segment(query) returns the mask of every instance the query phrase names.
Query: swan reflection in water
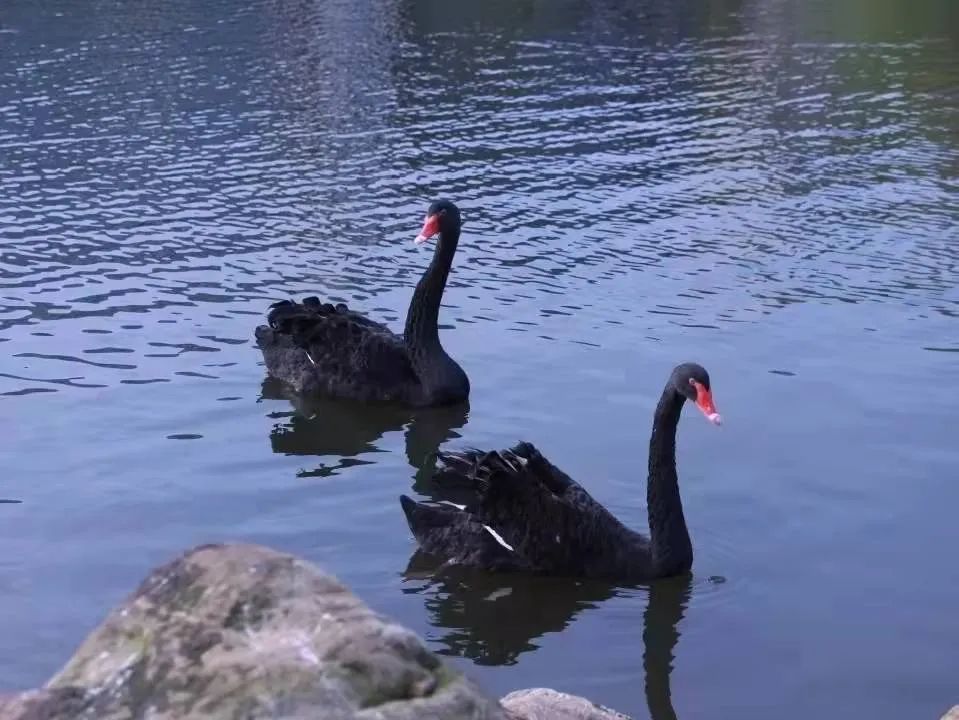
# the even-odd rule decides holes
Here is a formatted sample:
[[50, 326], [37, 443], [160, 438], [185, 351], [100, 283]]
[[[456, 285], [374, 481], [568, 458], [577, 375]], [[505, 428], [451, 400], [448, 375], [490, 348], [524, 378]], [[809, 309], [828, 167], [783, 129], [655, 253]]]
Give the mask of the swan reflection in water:
[[360, 456], [384, 451], [377, 446], [384, 434], [405, 430], [406, 453], [410, 465], [417, 470], [415, 486], [421, 485], [429, 475], [427, 459], [446, 441], [460, 437], [457, 432], [468, 420], [469, 404], [415, 409], [383, 404], [366, 404], [353, 401], [321, 398], [304, 398], [291, 392], [285, 384], [268, 377], [261, 387], [261, 400], [288, 400], [292, 409], [268, 413], [274, 424], [270, 432], [270, 442], [273, 453], [328, 458], [334, 462], [323, 462], [313, 469], [297, 471], [299, 477], [326, 477], [352, 466], [372, 463]]
[[405, 594], [423, 594], [432, 627], [444, 633], [436, 639], [439, 654], [468, 658], [478, 665], [514, 665], [521, 654], [537, 649], [537, 639], [547, 634], [563, 631], [578, 614], [636, 587], [648, 587], [647, 605], [643, 614], [643, 666], [646, 700], [652, 720], [677, 720], [671, 699], [670, 677], [680, 633], [679, 626], [688, 606], [692, 588], [692, 576], [684, 575], [657, 580], [646, 586], [623, 586], [602, 581], [527, 575], [519, 573], [492, 573], [456, 565], [443, 565], [440, 560], [417, 549], [403, 574], [406, 580]]
[[650, 717], [654, 720], [676, 720], [677, 716], [672, 705], [670, 679], [675, 657], [675, 648], [680, 637], [679, 624], [684, 616], [690, 600], [692, 585], [691, 577], [687, 575], [657, 580], [650, 585], [647, 606], [643, 618], [643, 657], [645, 694]]

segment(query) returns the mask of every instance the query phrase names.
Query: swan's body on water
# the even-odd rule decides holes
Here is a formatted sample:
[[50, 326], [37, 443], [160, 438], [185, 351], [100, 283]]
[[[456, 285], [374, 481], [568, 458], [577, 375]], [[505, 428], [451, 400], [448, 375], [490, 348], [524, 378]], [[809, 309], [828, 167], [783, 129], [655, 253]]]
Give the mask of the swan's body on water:
[[506, 451], [439, 453], [434, 479], [441, 488], [467, 490], [473, 498], [464, 508], [418, 503], [403, 495], [400, 501], [411, 529], [422, 549], [452, 562], [497, 571], [524, 571], [545, 574], [591, 577], [631, 582], [681, 574], [692, 568], [693, 552], [680, 497], [675, 462], [675, 435], [683, 404], [691, 399], [713, 425], [721, 422], [713, 403], [709, 377], [704, 367], [689, 362], [674, 368], [655, 411], [648, 463], [647, 498], [650, 533], [648, 537], [626, 527], [574, 480], [550, 463], [532, 444], [523, 442]]
[[460, 233], [461, 220], [458, 208], [451, 201], [439, 200], [430, 205], [423, 227], [415, 242], [419, 245], [439, 235], [431, 263], [416, 286], [409, 308], [403, 335], [397, 335], [388, 328], [341, 304], [324, 303], [315, 297], [307, 297], [300, 303], [285, 299], [271, 306], [266, 324], [256, 328], [256, 339], [270, 375], [288, 384], [296, 393], [371, 401], [395, 402], [411, 406], [445, 405], [463, 401], [469, 397], [470, 384], [466, 372], [443, 350], [438, 333], [438, 313]]

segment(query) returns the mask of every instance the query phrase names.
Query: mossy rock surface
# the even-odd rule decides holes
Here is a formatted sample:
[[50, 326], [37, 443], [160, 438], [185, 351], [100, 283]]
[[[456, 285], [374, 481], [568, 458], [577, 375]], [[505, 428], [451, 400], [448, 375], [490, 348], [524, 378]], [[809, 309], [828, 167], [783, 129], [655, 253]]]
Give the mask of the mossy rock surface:
[[85, 640], [64, 668], [42, 689], [0, 699], [0, 718], [23, 720], [163, 720], [202, 718], [209, 720], [277, 718], [339, 720], [427, 720], [445, 718], [500, 720], [505, 716], [498, 703], [431, 653], [413, 632], [371, 611], [339, 581], [303, 560], [252, 544], [198, 547], [159, 568]]
[[335, 578], [298, 558], [255, 545], [202, 545], [152, 572], [135, 592], [88, 636], [64, 668], [41, 689], [0, 697], [0, 720], [393, 720], [620, 720], [628, 718], [584, 699], [546, 689], [516, 691], [499, 703], [429, 651], [415, 633], [372, 611]]

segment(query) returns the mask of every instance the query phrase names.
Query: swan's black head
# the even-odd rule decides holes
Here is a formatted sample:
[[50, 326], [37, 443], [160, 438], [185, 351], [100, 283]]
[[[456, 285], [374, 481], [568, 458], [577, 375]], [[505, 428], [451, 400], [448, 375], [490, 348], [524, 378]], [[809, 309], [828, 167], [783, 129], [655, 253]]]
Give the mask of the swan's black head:
[[721, 417], [715, 407], [712, 397], [710, 379], [708, 373], [702, 366], [695, 363], [684, 363], [676, 367], [673, 372], [671, 378], [672, 385], [677, 392], [696, 404], [710, 422], [716, 425], [721, 424]]
[[461, 219], [459, 210], [451, 200], [439, 199], [432, 202], [428, 208], [422, 229], [415, 239], [415, 243], [422, 244], [438, 234], [444, 234], [460, 230]]

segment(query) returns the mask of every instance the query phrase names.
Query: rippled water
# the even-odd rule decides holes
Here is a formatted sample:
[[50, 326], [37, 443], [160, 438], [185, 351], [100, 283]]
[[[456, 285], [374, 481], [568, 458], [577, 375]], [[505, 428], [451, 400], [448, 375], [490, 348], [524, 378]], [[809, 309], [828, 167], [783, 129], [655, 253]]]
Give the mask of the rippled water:
[[[7, 0], [0, 9], [0, 446], [4, 471], [0, 480], [0, 686], [41, 683], [149, 568], [192, 543], [247, 539], [302, 554], [338, 574], [371, 604], [414, 628], [493, 692], [540, 684], [578, 692], [642, 718], [934, 717], [954, 702], [959, 591], [955, 388], [959, 378], [959, 16], [952, 0], [591, 2], [207, 2], [129, 3]], [[500, 446], [529, 438], [629, 524], [644, 528], [645, 448], [653, 406], [672, 365], [691, 358], [707, 365], [726, 424], [719, 432], [690, 415], [679, 432], [681, 487], [697, 554], [693, 579], [635, 588], [464, 573], [435, 576], [417, 564], [396, 496], [423, 487], [416, 469], [438, 444]], [[251, 332], [272, 299], [307, 293], [342, 300], [400, 327], [410, 291], [428, 256], [410, 243], [429, 198], [454, 197], [465, 213], [464, 233], [442, 314], [445, 344], [473, 381], [470, 409], [409, 413], [327, 402], [291, 403], [265, 376]]]

